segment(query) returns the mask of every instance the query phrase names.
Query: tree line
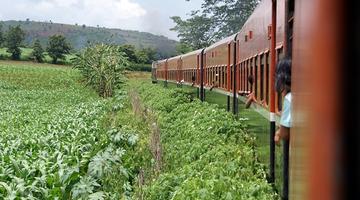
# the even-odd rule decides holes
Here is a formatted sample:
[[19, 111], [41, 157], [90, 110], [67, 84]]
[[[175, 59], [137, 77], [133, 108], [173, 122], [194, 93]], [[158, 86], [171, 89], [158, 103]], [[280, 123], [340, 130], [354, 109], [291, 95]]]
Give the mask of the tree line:
[[[73, 49], [70, 44], [67, 40], [65, 36], [56, 34], [49, 37], [48, 42], [46, 47], [43, 47], [39, 39], [34, 40], [33, 45], [29, 48], [32, 48], [32, 52], [30, 58], [37, 62], [44, 62], [45, 52], [52, 58], [52, 63], [56, 64], [60, 59], [64, 59], [66, 54], [70, 54]], [[8, 30], [4, 32], [1, 23], [0, 26], [0, 47], [5, 47], [7, 52], [11, 55], [11, 60], [19, 60], [22, 53], [22, 51], [20, 47], [24, 47], [23, 43], [26, 35], [25, 31], [21, 29], [20, 25], [16, 26], [9, 26]], [[134, 45], [125, 44], [123, 45], [112, 45], [115, 46], [119, 46], [119, 50], [125, 54], [131, 64], [151, 64], [153, 60], [157, 60], [157, 53], [155, 49], [149, 47], [137, 49]], [[88, 43], [88, 46], [97, 45]]]
[[[38, 62], [44, 62], [44, 54], [46, 50], [48, 54], [51, 58], [53, 63], [56, 64], [59, 59], [64, 59], [66, 54], [70, 53], [71, 45], [67, 42], [65, 37], [61, 35], [51, 35], [49, 39], [46, 49], [45, 49], [41, 46], [40, 42], [37, 38], [32, 46], [33, 50], [31, 58]], [[10, 26], [6, 32], [3, 32], [1, 24], [0, 27], [0, 47], [6, 47], [7, 49], [6, 51], [11, 54], [11, 60], [19, 60], [22, 53], [21, 47], [24, 47], [23, 42], [25, 39], [26, 33], [22, 30], [20, 26]]]

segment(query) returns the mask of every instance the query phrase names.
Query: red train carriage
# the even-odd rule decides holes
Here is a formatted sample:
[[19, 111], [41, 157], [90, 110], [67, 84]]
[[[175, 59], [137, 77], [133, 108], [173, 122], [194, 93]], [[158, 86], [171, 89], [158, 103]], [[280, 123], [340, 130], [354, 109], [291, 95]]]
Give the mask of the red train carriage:
[[185, 83], [192, 84], [193, 84], [193, 77], [195, 80], [194, 85], [199, 85], [200, 81], [199, 76], [200, 78], [200, 60], [202, 53], [201, 55], [202, 50], [196, 50], [198, 51], [194, 51], [181, 56], [182, 66], [181, 71], [182, 69], [182, 74], [181, 76]]
[[167, 80], [171, 82], [178, 82], [180, 81], [182, 77], [181, 76], [181, 56], [177, 56], [175, 57], [174, 57], [167, 59], [166, 63], [167, 67], [168, 78]]
[[232, 89], [232, 82], [231, 75], [233, 72], [233, 55], [232, 53], [234, 49], [234, 43], [235, 35], [226, 38], [216, 43], [205, 49], [204, 54], [204, 84], [207, 86], [212, 86], [224, 91], [230, 92]]
[[155, 70], [156, 70], [156, 78], [157, 80], [161, 80], [163, 81], [167, 80], [167, 75], [166, 60], [159, 60], [161, 61], [157, 61], [155, 65], [156, 67], [152, 69]]
[[[230, 95], [235, 87], [237, 93], [253, 91], [258, 102], [264, 101], [264, 108], [273, 113], [281, 110], [281, 96], [274, 93], [274, 75], [276, 61], [284, 55], [292, 57], [293, 63], [292, 69], [293, 123], [291, 130], [290, 149], [290, 199], [335, 199], [350, 189], [344, 188], [344, 177], [335, 176], [347, 174], [345, 166], [350, 166], [351, 160], [345, 165], [341, 161], [340, 153], [345, 153], [341, 141], [345, 139], [342, 133], [351, 138], [357, 138], [346, 132], [351, 127], [360, 128], [354, 123], [350, 123], [346, 126], [341, 119], [353, 122], [355, 117], [351, 118], [341, 108], [350, 109], [359, 103], [353, 100], [351, 105], [340, 105], [344, 93], [341, 88], [354, 88], [354, 84], [346, 83], [350, 80], [339, 82], [340, 76], [352, 76], [355, 82], [359, 80], [353, 77], [360, 74], [350, 73], [355, 70], [341, 70], [344, 62], [340, 56], [344, 51], [353, 54], [341, 43], [342, 39], [349, 39], [345, 35], [353, 32], [345, 32], [345, 14], [344, 9], [345, 1], [325, 0], [263, 0], [238, 33], [222, 40], [201, 51], [200, 50], [156, 63], [158, 79], [177, 81], [182, 79], [191, 85], [194, 74], [196, 78], [196, 85], [200, 87], [217, 84], [218, 89], [216, 91]], [[248, 83], [247, 77], [251, 74], [256, 78], [252, 88]], [[276, 129], [273, 114], [270, 118], [272, 132]], [[169, 74], [169, 79], [166, 75], [168, 70], [176, 71]], [[287, 179], [287, 171], [284, 171], [284, 180]], [[270, 176], [274, 176], [274, 172], [270, 170]], [[359, 115], [359, 111], [352, 110], [350, 110]], [[272, 142], [270, 152], [274, 151]], [[359, 38], [358, 34], [351, 38]], [[349, 179], [357, 179], [350, 175]], [[358, 168], [354, 173], [358, 175]], [[283, 197], [287, 197], [286, 190]], [[272, 169], [274, 163], [270, 163]]]
[[[253, 92], [258, 102], [263, 102], [266, 109], [270, 102], [270, 69], [271, 61], [270, 57], [271, 39], [272, 11], [272, 0], [265, 0], [260, 3], [241, 29], [237, 36], [238, 57], [237, 62], [239, 75], [237, 75], [237, 88], [240, 94], [244, 93]], [[276, 50], [276, 59], [282, 56], [283, 53], [285, 25], [285, 0], [278, 0], [277, 3]], [[276, 111], [281, 111], [281, 94], [276, 94]], [[252, 74], [254, 78], [254, 83], [251, 89], [247, 79], [250, 74]]]

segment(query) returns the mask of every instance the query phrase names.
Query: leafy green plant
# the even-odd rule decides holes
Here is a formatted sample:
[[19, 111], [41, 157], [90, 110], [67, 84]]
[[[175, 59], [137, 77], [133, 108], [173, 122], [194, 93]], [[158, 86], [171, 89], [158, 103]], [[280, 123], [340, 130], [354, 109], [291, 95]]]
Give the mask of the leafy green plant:
[[164, 166], [160, 175], [141, 188], [136, 188], [135, 198], [143, 197], [145, 199], [265, 199], [274, 199], [278, 197], [266, 180], [266, 175], [262, 165], [258, 160], [254, 144], [255, 138], [246, 131], [246, 123], [236, 120], [233, 115], [215, 105], [201, 102], [193, 98], [192, 94], [183, 89], [165, 89], [161, 86], [143, 83], [132, 83], [139, 91], [145, 106], [156, 111], [160, 125], [161, 139], [164, 155]]
[[123, 52], [121, 52], [118, 46], [101, 44], [87, 48], [75, 58], [73, 60], [73, 64], [74, 68], [79, 69], [85, 78], [86, 80], [86, 84], [91, 86], [96, 89], [100, 96], [105, 97], [109, 97], [113, 96], [115, 90], [123, 83], [125, 78], [123, 74], [125, 68], [129, 65], [128, 61]]
[[124, 129], [117, 125], [112, 125], [114, 120], [107, 117], [123, 111], [127, 100], [125, 92], [118, 92], [113, 99], [102, 99], [91, 89], [84, 86], [77, 81], [82, 77], [77, 70], [65, 67], [18, 65], [8, 65], [0, 63], [0, 91], [1, 95], [0, 104], [0, 134], [0, 199], [119, 199], [129, 191], [129, 179], [132, 169], [128, 168], [127, 159], [132, 155], [126, 155], [128, 149], [132, 149], [138, 142], [137, 132], [131, 128]]

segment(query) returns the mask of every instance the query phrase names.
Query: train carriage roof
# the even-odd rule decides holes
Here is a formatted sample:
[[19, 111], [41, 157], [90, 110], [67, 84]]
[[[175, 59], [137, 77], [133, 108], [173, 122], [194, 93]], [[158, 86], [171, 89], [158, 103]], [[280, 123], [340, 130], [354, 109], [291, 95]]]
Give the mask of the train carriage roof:
[[238, 33], [237, 33], [235, 34], [234, 34], [223, 39], [218, 41], [205, 49], [205, 52], [207, 52], [219, 46], [224, 44], [228, 44], [234, 41], [235, 37]]
[[181, 55], [177, 55], [179, 56], [172, 57], [166, 60], [167, 62], [179, 59], [181, 59]]
[[200, 54], [203, 49], [199, 49], [194, 51], [181, 55], [182, 58], [186, 57]]

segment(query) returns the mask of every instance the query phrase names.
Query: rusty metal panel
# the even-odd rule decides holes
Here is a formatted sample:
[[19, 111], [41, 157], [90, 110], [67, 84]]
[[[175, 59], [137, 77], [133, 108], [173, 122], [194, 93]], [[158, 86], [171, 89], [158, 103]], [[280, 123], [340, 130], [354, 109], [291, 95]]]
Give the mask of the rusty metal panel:
[[[240, 60], [242, 61], [258, 54], [269, 49], [270, 49], [270, 41], [268, 37], [268, 26], [271, 25], [272, 9], [271, 11], [272, 0], [263, 0], [257, 7], [244, 25], [241, 29], [238, 35], [237, 39], [240, 43], [239, 47], [241, 51], [240, 56]], [[277, 19], [276, 42], [277, 40], [276, 46], [280, 46], [284, 43], [285, 19], [285, 0], [277, 0]], [[253, 38], [247, 37], [247, 41], [245, 41], [245, 36], [249, 36], [250, 31]]]
[[166, 62], [166, 60], [161, 60], [156, 63], [157, 73], [157, 78], [160, 79], [165, 79], [165, 74], [166, 66], [165, 68]]
[[[215, 43], [209, 47], [205, 49], [205, 53], [207, 54], [206, 61], [207, 59], [207, 67], [223, 66], [227, 66], [228, 62], [228, 52], [229, 54], [228, 47], [229, 42], [233, 48], [233, 44], [235, 37], [236, 34], [232, 35], [219, 41]], [[233, 60], [233, 55], [231, 55], [230, 59]]]
[[178, 69], [178, 62], [180, 58], [181, 60], [181, 56], [178, 56], [170, 58], [167, 60], [169, 72], [170, 70], [174, 70]]
[[339, 172], [336, 166], [340, 163], [336, 156], [339, 155], [340, 119], [338, 118], [340, 113], [339, 104], [344, 95], [339, 87], [339, 77], [342, 73], [341, 70], [344, 66], [340, 61], [341, 52], [339, 52], [341, 38], [342, 22], [341, 3], [344, 1], [326, 0], [296, 0], [295, 7], [293, 51], [292, 82], [293, 108], [292, 114], [293, 118], [293, 126], [291, 130], [290, 149], [290, 199], [296, 200], [309, 199], [337, 199], [339, 192], [339, 181], [337, 176]]
[[188, 69], [197, 69], [197, 64], [198, 66], [197, 60], [197, 56], [201, 53], [202, 49], [198, 50], [185, 54], [181, 56], [182, 62], [182, 68], [183, 70]]

